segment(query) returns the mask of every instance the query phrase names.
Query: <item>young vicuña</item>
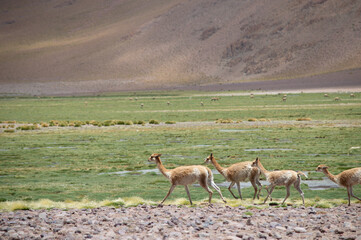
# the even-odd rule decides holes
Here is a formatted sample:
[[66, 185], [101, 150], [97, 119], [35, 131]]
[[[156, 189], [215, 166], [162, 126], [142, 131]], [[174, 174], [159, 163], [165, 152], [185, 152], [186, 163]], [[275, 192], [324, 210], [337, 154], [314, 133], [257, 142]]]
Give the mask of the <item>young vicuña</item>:
[[261, 160], [257, 157], [255, 161], [252, 164], [253, 167], [259, 167], [262, 173], [266, 178], [269, 183], [270, 181], [270, 189], [268, 195], [264, 201], [264, 203], [267, 201], [268, 197], [269, 197], [276, 186], [280, 186], [284, 185], [286, 187], [287, 193], [285, 198], [282, 203], [283, 204], [289, 196], [290, 194], [290, 186], [293, 184], [300, 194], [302, 198], [303, 204], [304, 206], [304, 194], [300, 187], [301, 179], [301, 175], [303, 175], [307, 177], [304, 173], [291, 170], [285, 170], [269, 171], [265, 169], [260, 161]]

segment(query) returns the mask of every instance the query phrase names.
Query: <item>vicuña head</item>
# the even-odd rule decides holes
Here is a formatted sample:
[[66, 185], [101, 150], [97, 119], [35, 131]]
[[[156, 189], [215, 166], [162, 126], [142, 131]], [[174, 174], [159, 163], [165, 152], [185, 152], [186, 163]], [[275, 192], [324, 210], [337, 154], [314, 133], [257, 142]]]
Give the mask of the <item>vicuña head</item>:
[[155, 153], [151, 155], [148, 159], [149, 162], [154, 162], [158, 159], [159, 161], [159, 156], [160, 158], [161, 154]]
[[211, 163], [212, 163], [213, 158], [214, 160], [213, 153], [211, 153], [206, 159], [205, 157], [204, 163], [208, 164]]
[[323, 172], [328, 169], [328, 166], [327, 166], [323, 164], [319, 165], [316, 169], [316, 171], [321, 172]]

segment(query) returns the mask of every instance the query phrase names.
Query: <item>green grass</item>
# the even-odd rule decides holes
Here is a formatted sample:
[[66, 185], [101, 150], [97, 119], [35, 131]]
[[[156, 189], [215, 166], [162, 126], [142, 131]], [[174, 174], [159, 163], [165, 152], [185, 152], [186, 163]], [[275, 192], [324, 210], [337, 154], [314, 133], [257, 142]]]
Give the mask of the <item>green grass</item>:
[[[135, 101], [129, 101], [129, 95], [92, 98], [64, 98], [18, 99], [8, 98], [0, 100], [0, 121], [48, 122], [52, 119], [82, 125], [85, 121], [110, 125], [102, 128], [67, 128], [20, 131], [0, 133], [0, 202], [9, 203], [9, 201], [19, 204], [13, 209], [34, 208], [29, 203], [38, 203], [45, 199], [54, 202], [81, 202], [86, 200], [89, 207], [101, 204], [111, 206], [132, 205], [130, 197], [139, 197], [145, 201], [160, 202], [169, 190], [170, 184], [164, 176], [153, 173], [141, 174], [137, 170], [156, 169], [155, 165], [148, 163], [147, 159], [153, 152], [162, 153], [163, 164], [168, 168], [187, 165], [203, 164], [203, 159], [212, 152], [223, 167], [241, 161], [248, 161], [260, 157], [264, 166], [268, 169], [288, 169], [309, 171], [309, 179], [322, 179], [323, 174], [314, 171], [318, 164], [327, 164], [331, 172], [336, 174], [346, 169], [361, 166], [361, 149], [348, 150], [353, 146], [360, 146], [361, 138], [360, 125], [349, 125], [348, 120], [358, 121], [361, 111], [359, 98], [348, 99], [348, 95], [337, 94], [343, 101], [337, 102], [324, 98], [322, 94], [288, 94], [287, 103], [280, 102], [281, 96], [256, 96], [252, 99], [247, 96], [221, 97], [220, 101], [212, 104], [209, 97], [184, 94], [153, 97], [137, 95], [145, 104], [142, 110]], [[315, 201], [311, 199], [337, 199], [343, 202], [347, 197], [346, 189], [341, 188], [318, 191], [309, 190], [306, 185], [301, 185], [309, 204], [327, 206], [327, 201]], [[300, 117], [308, 117], [314, 120], [339, 120], [343, 125], [330, 124], [312, 125], [285, 123], [261, 126], [247, 121], [249, 118], [277, 120], [295, 120]], [[221, 119], [245, 120], [241, 123], [180, 127], [174, 124], [142, 126], [152, 118], [162, 122], [171, 121], [213, 121]], [[179, 202], [188, 202], [184, 187], [178, 186], [171, 195], [166, 203]], [[193, 201], [201, 201], [208, 198], [208, 193], [201, 188], [191, 186], [190, 190]], [[133, 126], [113, 127], [111, 119], [123, 119], [122, 125], [131, 119], [138, 119]], [[272, 195], [274, 199], [282, 200], [285, 194], [285, 189], [281, 187], [276, 189]], [[244, 188], [241, 195], [248, 201], [253, 195], [253, 188]], [[223, 195], [229, 199], [229, 205], [236, 205], [226, 187], [221, 187]], [[298, 203], [301, 199], [297, 191], [292, 189], [290, 201]], [[361, 186], [354, 186], [354, 194], [361, 196]], [[215, 175], [215, 183], [225, 182], [221, 175]], [[218, 201], [219, 195], [214, 191], [213, 200]], [[131, 171], [121, 175], [112, 173], [120, 171]], [[200, 100], [206, 104], [203, 108], [199, 105]], [[165, 103], [169, 100], [173, 103], [169, 106]], [[222, 110], [240, 108], [244, 110]], [[85, 108], [84, 101], [89, 102]]]
[[[130, 95], [89, 97], [25, 98], [0, 98], [0, 121], [14, 120], [29, 122], [48, 122], [52, 120], [71, 121], [86, 121], [90, 120], [105, 121], [110, 119], [129, 120], [135, 119], [145, 121], [156, 119], [161, 122], [172, 121], [180, 122], [187, 121], [214, 121], [218, 119], [248, 120], [248, 119], [293, 120], [300, 118], [310, 118], [314, 120], [331, 119], [359, 119], [361, 115], [361, 96], [357, 92], [355, 98], [351, 98], [348, 94], [329, 94], [330, 98], [324, 98], [322, 93], [306, 94], [288, 94], [286, 103], [281, 101], [282, 95], [257, 95], [253, 98], [246, 96], [222, 96], [220, 100], [215, 102], [210, 100], [212, 95], [210, 92], [208, 96], [191, 93], [182, 93], [176, 92], [170, 95], [153, 98], [151, 94], [144, 94], [138, 93], [138, 101], [129, 101]], [[333, 100], [334, 96], [339, 96], [342, 100], [337, 102]], [[144, 107], [140, 108], [140, 101], [144, 103]], [[172, 101], [171, 105], [166, 105], [167, 101]], [[200, 106], [200, 102], [204, 102], [204, 106]]]

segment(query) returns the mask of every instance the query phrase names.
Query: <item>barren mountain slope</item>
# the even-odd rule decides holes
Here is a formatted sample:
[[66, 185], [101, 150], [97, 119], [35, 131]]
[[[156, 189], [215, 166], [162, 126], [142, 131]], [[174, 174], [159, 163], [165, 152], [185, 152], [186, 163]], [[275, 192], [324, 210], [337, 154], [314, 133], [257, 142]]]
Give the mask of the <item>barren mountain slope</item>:
[[353, 0], [297, 0], [293, 1], [279, 0], [268, 1], [260, 0], [188, 0], [169, 1], [163, 0], [102, 0], [49, 0], [19, 1], [3, 0], [0, 5], [0, 92], [48, 94], [57, 93], [71, 93], [145, 89], [152, 88], [241, 82], [280, 78], [292, 78], [361, 67], [361, 1]]

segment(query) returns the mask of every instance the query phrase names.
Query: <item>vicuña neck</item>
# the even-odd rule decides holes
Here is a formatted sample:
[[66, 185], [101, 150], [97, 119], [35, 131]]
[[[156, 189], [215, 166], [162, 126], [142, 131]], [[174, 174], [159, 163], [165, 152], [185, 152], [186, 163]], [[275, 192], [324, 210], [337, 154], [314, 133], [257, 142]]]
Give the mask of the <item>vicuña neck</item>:
[[166, 178], [169, 178], [169, 175], [166, 173], [170, 171], [171, 170], [167, 170], [162, 163], [160, 159], [161, 158], [157, 158], [156, 163], [159, 170]]
[[260, 169], [262, 174], [266, 176], [269, 172], [270, 171], [266, 170], [260, 161], [258, 161], [258, 164], [257, 164]]
[[325, 175], [332, 181], [336, 183], [337, 183], [337, 176], [334, 175], [329, 172], [328, 169], [325, 169], [324, 172]]
[[223, 175], [223, 172], [224, 168], [220, 166], [216, 160], [214, 159], [216, 158], [211, 158], [211, 161], [214, 166], [217, 170], [219, 172]]

